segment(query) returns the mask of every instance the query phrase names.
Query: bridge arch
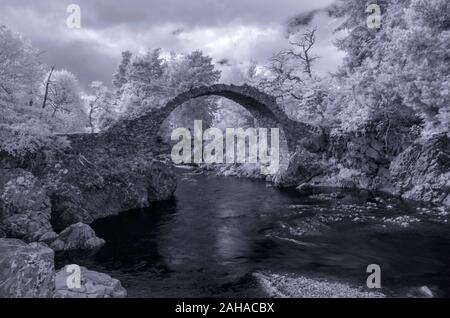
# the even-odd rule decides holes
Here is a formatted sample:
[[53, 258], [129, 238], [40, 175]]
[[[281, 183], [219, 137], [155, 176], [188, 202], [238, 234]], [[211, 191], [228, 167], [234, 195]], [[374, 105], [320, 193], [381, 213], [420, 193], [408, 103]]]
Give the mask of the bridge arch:
[[281, 109], [277, 104], [275, 99], [271, 96], [264, 93], [253, 87], [245, 85], [241, 86], [218, 84], [216, 85], [198, 87], [186, 92], [180, 94], [175, 98], [169, 101], [164, 108], [165, 116], [167, 116], [177, 108], [188, 101], [199, 97], [212, 96], [219, 96], [231, 100], [245, 108], [254, 117], [260, 122], [261, 126], [272, 127], [278, 127], [288, 120], [289, 120]]
[[212, 96], [220, 96], [231, 100], [248, 110], [253, 117], [257, 119], [259, 126], [269, 128], [274, 128], [278, 127], [283, 132], [290, 152], [295, 151], [296, 146], [300, 138], [306, 134], [310, 134], [311, 126], [291, 120], [283, 111], [277, 103], [275, 98], [251, 86], [245, 85], [241, 86], [222, 84], [198, 87], [180, 94], [170, 101], [162, 108], [149, 112], [143, 116], [134, 120], [131, 126], [140, 127], [142, 123], [147, 123], [149, 127], [153, 127], [153, 131], [148, 133], [151, 136], [155, 136], [165, 120], [169, 117], [171, 113], [186, 102], [199, 97]]
[[312, 152], [320, 151], [324, 145], [324, 134], [318, 127], [292, 120], [285, 114], [277, 103], [275, 98], [253, 87], [246, 85], [241, 86], [220, 84], [209, 86], [201, 86], [180, 94], [161, 108], [152, 110], [137, 118], [120, 121], [106, 131], [96, 134], [86, 134], [71, 137], [72, 144], [75, 148], [92, 149], [93, 155], [99, 148], [104, 153], [114, 156], [126, 156], [134, 154], [155, 155], [171, 153], [159, 139], [158, 134], [164, 122], [177, 107], [192, 99], [207, 96], [220, 96], [231, 100], [239, 104], [250, 112], [258, 121], [259, 127], [272, 128], [278, 127], [284, 135], [289, 153], [295, 152], [296, 148], [300, 146]]

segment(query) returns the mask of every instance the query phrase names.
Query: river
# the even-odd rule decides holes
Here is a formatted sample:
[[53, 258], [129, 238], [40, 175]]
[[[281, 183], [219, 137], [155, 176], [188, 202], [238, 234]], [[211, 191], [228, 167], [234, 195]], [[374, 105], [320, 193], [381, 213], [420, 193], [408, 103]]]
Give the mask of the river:
[[268, 296], [268, 290], [258, 282], [254, 273], [272, 273], [324, 279], [344, 283], [357, 288], [365, 288], [367, 276], [366, 269], [369, 264], [378, 264], [381, 268], [383, 293], [389, 297], [404, 296], [413, 288], [427, 285], [437, 296], [450, 297], [450, 228], [446, 211], [404, 202], [390, 197], [357, 191], [324, 191], [301, 196], [294, 190], [280, 190], [260, 181], [195, 173], [179, 169], [178, 174], [179, 184], [173, 201], [155, 204], [149, 209], [132, 211], [97, 221], [92, 225], [98, 236], [107, 240], [106, 245], [95, 254], [67, 253], [57, 255], [57, 266], [74, 263], [108, 274], [120, 280], [130, 297], [261, 297]]

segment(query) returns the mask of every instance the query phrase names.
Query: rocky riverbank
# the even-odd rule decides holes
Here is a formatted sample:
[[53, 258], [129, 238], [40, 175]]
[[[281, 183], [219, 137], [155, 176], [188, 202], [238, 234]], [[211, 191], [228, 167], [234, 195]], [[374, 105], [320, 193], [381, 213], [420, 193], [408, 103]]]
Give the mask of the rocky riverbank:
[[167, 200], [171, 198], [176, 188], [176, 178], [169, 163], [156, 159], [150, 154], [140, 155], [124, 153], [119, 156], [113, 156], [103, 148], [90, 148], [89, 143], [79, 142], [65, 148], [51, 149], [43, 149], [36, 155], [23, 158], [15, 158], [0, 153], [0, 297], [125, 297], [126, 293], [118, 281], [104, 274], [93, 272], [81, 267], [82, 283], [81, 289], [69, 290], [65, 283], [66, 272], [62, 269], [56, 273], [54, 266], [54, 251], [97, 250], [106, 242], [97, 236], [89, 224], [95, 220], [129, 210], [149, 207], [153, 202]]
[[[379, 127], [380, 123], [372, 123], [364, 130], [353, 132], [347, 132], [334, 130], [328, 133], [327, 144], [324, 151], [314, 153], [302, 148], [298, 149], [290, 158], [290, 163], [287, 170], [274, 176], [270, 176], [265, 179], [280, 187], [297, 187], [300, 192], [309, 193], [312, 189], [325, 188], [360, 189], [371, 191], [379, 191], [407, 199], [446, 207], [450, 207], [450, 137], [446, 133], [426, 138], [420, 138], [415, 126], [391, 128], [390, 132], [386, 133]], [[205, 167], [219, 175], [263, 179], [258, 166], [253, 164], [236, 164], [223, 166], [211, 166]]]
[[[3, 160], [0, 170], [0, 229], [10, 238], [17, 238], [29, 242], [55, 240], [59, 232], [76, 223], [90, 224], [95, 220], [129, 210], [148, 207], [154, 202], [171, 199], [176, 187], [176, 179], [169, 165], [152, 157], [148, 158], [134, 156], [110, 157], [106, 155], [94, 155], [86, 156], [80, 152], [71, 151], [47, 154], [26, 162], [14, 162], [14, 160]], [[61, 239], [57, 245], [61, 247]]]
[[[383, 150], [381, 143], [371, 142], [357, 143], [353, 140], [339, 147], [338, 139], [331, 141], [329, 153], [325, 159], [319, 158], [315, 155], [298, 152], [292, 163], [290, 176], [297, 182], [299, 191], [307, 191], [311, 188], [324, 187], [332, 187], [354, 189], [361, 189], [384, 192], [407, 199], [443, 206], [450, 207], [450, 137], [444, 134], [425, 139], [418, 139], [413, 142], [404, 144], [396, 154], [390, 154]], [[338, 153], [337, 149], [349, 149]]]

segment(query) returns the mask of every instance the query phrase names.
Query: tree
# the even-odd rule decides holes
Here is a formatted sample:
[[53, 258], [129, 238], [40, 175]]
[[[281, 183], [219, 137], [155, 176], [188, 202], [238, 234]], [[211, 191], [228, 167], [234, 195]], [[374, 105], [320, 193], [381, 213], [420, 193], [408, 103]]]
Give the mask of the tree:
[[302, 84], [304, 79], [302, 77], [298, 72], [298, 66], [292, 58], [284, 52], [279, 52], [270, 58], [270, 64], [269, 69], [271, 73], [269, 78], [263, 85], [267, 91], [276, 97], [284, 100], [287, 99], [301, 99], [296, 94], [297, 89]]
[[295, 109], [296, 113], [292, 116], [302, 121], [317, 124], [323, 126], [336, 126], [336, 119], [337, 111], [331, 107], [334, 105], [331, 103], [332, 95], [330, 92], [330, 79], [325, 79], [315, 78], [305, 82], [301, 90], [301, 97], [298, 101], [298, 105]]
[[216, 82], [220, 79], [221, 73], [220, 71], [216, 70], [211, 57], [204, 55], [202, 51], [198, 50], [186, 55], [182, 55], [177, 57], [173, 55], [169, 66], [169, 75], [171, 84], [170, 86], [174, 92], [172, 95], [187, 91], [193, 88], [205, 85], [210, 85]]
[[47, 96], [46, 104], [51, 110], [51, 117], [55, 117], [57, 113], [69, 113], [81, 105], [80, 94], [80, 89], [78, 85], [78, 82], [74, 74], [66, 70], [58, 70], [54, 71], [53, 68], [48, 76], [49, 80], [45, 83]]
[[442, 0], [423, 1], [419, 0], [376, 1], [382, 10], [382, 25], [380, 29], [369, 29], [366, 24], [365, 2], [353, 0], [340, 1], [336, 8], [335, 15], [346, 18], [340, 29], [345, 29], [348, 35], [337, 42], [338, 47], [348, 53], [338, 74], [342, 94], [337, 100], [343, 105], [349, 105], [342, 111], [342, 115], [353, 120], [346, 120], [347, 125], [353, 123], [357, 125], [369, 120], [381, 119], [387, 122], [386, 135], [391, 127], [401, 123], [416, 123], [413, 112], [424, 120], [426, 127], [425, 133], [431, 133], [435, 131], [448, 131], [449, 95], [448, 91], [450, 71], [448, 64], [450, 47], [449, 26], [450, 7], [448, 1]]
[[72, 73], [66, 70], [52, 70], [42, 83], [42, 90], [46, 100], [44, 109], [45, 119], [55, 132], [62, 133], [84, 132], [87, 124], [87, 118], [81, 98], [81, 91], [76, 76]]
[[45, 75], [44, 66], [39, 60], [40, 52], [19, 34], [13, 32], [4, 26], [0, 26], [0, 143], [0, 152], [19, 158], [23, 158], [30, 154], [35, 153], [44, 147], [55, 148], [63, 145], [61, 138], [57, 138], [52, 135], [51, 127], [47, 121], [42, 107], [36, 106], [36, 102], [40, 97], [39, 91], [41, 80]]
[[283, 107], [286, 114], [293, 119], [327, 126], [332, 126], [336, 125], [334, 105], [330, 104], [331, 97], [329, 85], [326, 85], [324, 80], [314, 75], [313, 68], [314, 63], [319, 57], [313, 53], [314, 46], [316, 42], [316, 28], [312, 28], [290, 34], [289, 38], [290, 48], [273, 55], [265, 72], [257, 72], [258, 67], [252, 64], [247, 72], [248, 82], [255, 86], [276, 97], [280, 102]]
[[168, 95], [168, 90], [170, 89], [167, 85], [167, 63], [161, 56], [161, 49], [149, 50], [144, 56], [135, 56], [129, 65], [126, 78], [126, 82], [123, 86], [123, 91], [121, 95], [119, 104], [123, 111], [128, 116], [135, 117], [152, 108], [157, 108], [162, 106]]
[[319, 58], [319, 57], [311, 53], [311, 49], [312, 50], [316, 42], [316, 28], [312, 29], [307, 29], [304, 33], [299, 36], [294, 33], [294, 39], [289, 42], [294, 47], [285, 52], [285, 54], [299, 61], [303, 67], [303, 71], [311, 78], [313, 77], [312, 72], [312, 66], [313, 62]]
[[[291, 46], [288, 50], [282, 51], [271, 57], [269, 69], [271, 74], [271, 79], [262, 83], [265, 89], [277, 97], [282, 99], [286, 103], [293, 99], [298, 100], [302, 100], [301, 96], [297, 92], [306, 80], [313, 80], [313, 72], [312, 68], [313, 64], [319, 57], [312, 53], [316, 40], [316, 28], [308, 29], [300, 33], [291, 34], [289, 42]], [[307, 75], [305, 79], [304, 73]]]
[[[198, 50], [186, 55], [173, 55], [168, 64], [168, 75], [170, 91], [168, 98], [173, 98], [179, 94], [200, 86], [211, 85], [217, 82], [220, 78], [221, 72], [216, 70], [211, 57], [205, 55]], [[216, 98], [199, 98], [187, 102], [183, 105], [173, 114], [169, 120], [172, 126], [193, 127], [194, 120], [202, 120], [205, 127], [209, 127], [212, 123], [216, 109]]]
[[91, 133], [104, 129], [108, 127], [117, 119], [117, 115], [114, 111], [112, 105], [113, 96], [108, 89], [103, 83], [98, 81], [93, 81], [90, 86], [92, 91], [91, 95], [88, 95], [83, 98], [85, 102], [87, 110], [88, 116], [88, 122]]
[[118, 96], [119, 95], [123, 92], [122, 91], [123, 86], [127, 83], [129, 66], [132, 58], [132, 53], [129, 51], [126, 51], [122, 52], [122, 60], [119, 66], [117, 71], [113, 76], [113, 84], [117, 91]]
[[387, 58], [397, 57], [395, 64], [395, 72], [398, 76], [399, 82], [398, 92], [404, 103], [421, 114], [425, 120], [429, 132], [450, 131], [450, 89], [450, 3], [446, 0], [435, 0], [431, 1], [417, 0], [412, 0], [409, 7], [405, 12], [405, 18], [406, 24], [405, 28], [399, 28], [395, 34], [399, 39], [399, 49], [402, 53], [400, 57], [395, 55], [393, 48], [389, 50]]
[[40, 52], [32, 47], [31, 43], [27, 41], [20, 35], [11, 31], [5, 26], [0, 26], [0, 99], [5, 102], [18, 104], [16, 106], [33, 106], [34, 102], [38, 95], [39, 87], [39, 82], [44, 72], [44, 66], [38, 59]]

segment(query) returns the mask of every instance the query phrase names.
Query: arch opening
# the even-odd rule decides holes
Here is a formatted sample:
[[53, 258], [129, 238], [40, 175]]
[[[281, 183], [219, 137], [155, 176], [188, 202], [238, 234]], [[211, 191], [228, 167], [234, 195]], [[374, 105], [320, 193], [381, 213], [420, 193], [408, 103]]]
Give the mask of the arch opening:
[[270, 128], [279, 128], [287, 142], [288, 151], [295, 151], [295, 142], [290, 133], [291, 121], [278, 105], [274, 97], [264, 93], [253, 87], [245, 85], [241, 86], [218, 84], [216, 85], [199, 87], [180, 94], [169, 102], [162, 108], [158, 111], [161, 117], [158, 126], [161, 127], [166, 119], [169, 118], [171, 113], [188, 101], [201, 97], [214, 96], [222, 97], [232, 101], [246, 109], [257, 121], [259, 127]]
[[[240, 86], [220, 84], [206, 87], [199, 87], [179, 95], [170, 101], [161, 109], [162, 115], [162, 120], [158, 125], [164, 128], [164, 124], [170, 116], [186, 103], [202, 97], [219, 97], [233, 102], [246, 110], [257, 121], [257, 126], [242, 127], [242, 129], [254, 128], [258, 129], [259, 134], [259, 128], [266, 128], [270, 134], [272, 128], [278, 128], [279, 134], [278, 144], [280, 169], [285, 170], [288, 166], [290, 146], [289, 142], [293, 139], [289, 139], [289, 133], [287, 125], [290, 120], [276, 103], [275, 98], [249, 86]], [[268, 137], [269, 149], [271, 149], [271, 143], [269, 135]], [[164, 135], [167, 139], [167, 130]], [[251, 152], [246, 150], [248, 155]], [[235, 127], [225, 127], [229, 129]], [[173, 142], [169, 143], [173, 147]]]

